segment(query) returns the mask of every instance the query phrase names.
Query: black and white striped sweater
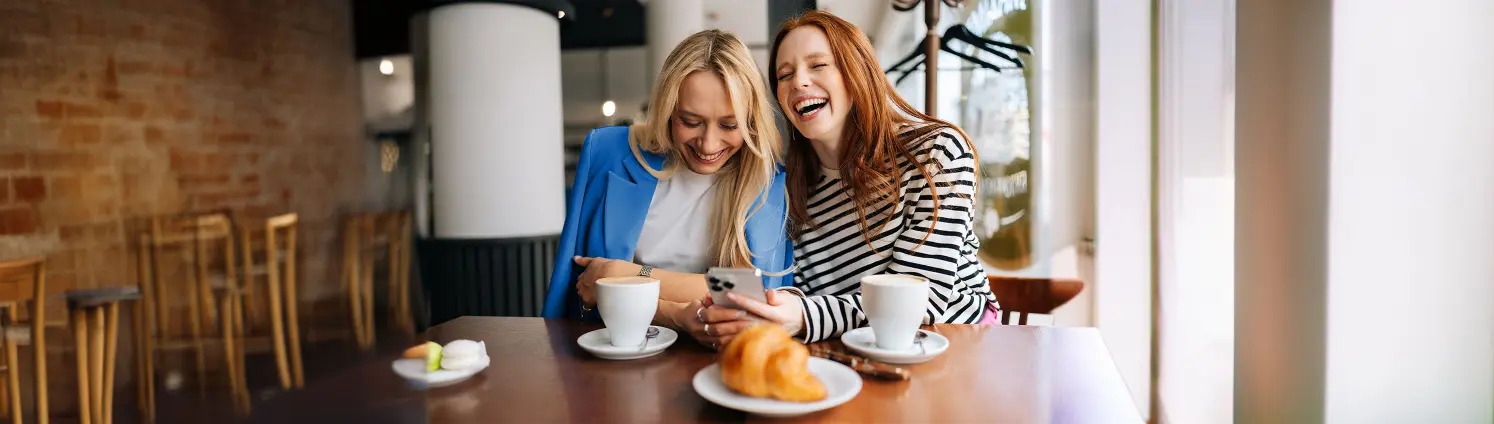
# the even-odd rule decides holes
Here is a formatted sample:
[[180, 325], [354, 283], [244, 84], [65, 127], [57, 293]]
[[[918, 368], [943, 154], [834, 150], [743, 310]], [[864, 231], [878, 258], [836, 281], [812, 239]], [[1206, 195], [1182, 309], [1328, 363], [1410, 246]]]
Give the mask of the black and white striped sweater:
[[[860, 277], [878, 274], [903, 274], [920, 276], [930, 280], [929, 301], [924, 323], [975, 323], [980, 321], [988, 303], [996, 302], [976, 253], [979, 243], [973, 231], [975, 186], [978, 182], [971, 146], [952, 128], [915, 142], [913, 150], [937, 183], [932, 186], [905, 158], [898, 158], [902, 203], [887, 203], [867, 215], [869, 230], [874, 232], [869, 246], [862, 234], [849, 190], [835, 170], [822, 169], [822, 177], [813, 185], [807, 207], [815, 225], [805, 230], [796, 242], [794, 256], [798, 267], [794, 286], [807, 296], [800, 298], [805, 313], [803, 340], [813, 342], [837, 337], [842, 333], [868, 324], [861, 308]], [[928, 227], [933, 220], [933, 197], [939, 197], [939, 212], [931, 234]], [[899, 208], [896, 214], [887, 215], [887, 208]]]

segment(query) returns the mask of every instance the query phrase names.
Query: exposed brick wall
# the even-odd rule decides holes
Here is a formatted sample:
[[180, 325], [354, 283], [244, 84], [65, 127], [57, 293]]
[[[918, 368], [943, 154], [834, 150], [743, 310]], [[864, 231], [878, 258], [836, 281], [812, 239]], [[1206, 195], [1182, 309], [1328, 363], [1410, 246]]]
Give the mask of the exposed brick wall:
[[256, 216], [293, 212], [301, 214], [301, 272], [304, 297], [320, 297], [336, 290], [339, 272], [338, 217], [354, 208], [362, 188], [364, 154], [348, 0], [0, 0], [0, 237], [33, 236], [56, 237], [60, 249], [48, 255], [49, 291], [135, 283], [134, 256], [127, 244], [137, 219], [164, 214], [224, 210]]

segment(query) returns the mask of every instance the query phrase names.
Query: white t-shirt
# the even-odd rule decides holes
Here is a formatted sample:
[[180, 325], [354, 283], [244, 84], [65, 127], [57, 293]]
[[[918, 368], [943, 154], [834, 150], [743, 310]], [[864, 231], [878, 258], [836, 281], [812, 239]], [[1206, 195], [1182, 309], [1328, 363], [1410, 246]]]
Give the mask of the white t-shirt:
[[714, 212], [716, 183], [715, 175], [701, 175], [682, 166], [669, 178], [661, 179], [656, 188], [635, 250], [635, 259], [638, 263], [672, 271], [690, 273], [705, 273], [713, 263], [710, 253], [711, 247], [710, 221]]

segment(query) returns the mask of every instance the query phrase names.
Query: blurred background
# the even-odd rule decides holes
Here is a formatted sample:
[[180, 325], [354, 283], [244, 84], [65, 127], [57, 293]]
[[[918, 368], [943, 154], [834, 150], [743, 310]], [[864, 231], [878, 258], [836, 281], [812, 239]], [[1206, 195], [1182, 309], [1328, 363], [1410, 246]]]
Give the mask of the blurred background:
[[[817, 0], [0, 0], [0, 261], [8, 286], [0, 290], [6, 343], [20, 346], [6, 361], [1, 414], [77, 423], [81, 327], [119, 344], [98, 353], [116, 361], [114, 414], [120, 422], [197, 422], [249, 414], [363, 359], [411, 345], [425, 329], [463, 315], [539, 316], [581, 143], [592, 128], [638, 122], [664, 55], [691, 32], [718, 27], [743, 38], [764, 70], [778, 24], [807, 9], [825, 9], [861, 27], [902, 97], [967, 130], [982, 159], [981, 257], [990, 275], [1078, 283], [1079, 288], [1032, 319], [1031, 325], [1098, 326], [1139, 410], [1152, 422], [1211, 423], [1309, 417], [1302, 422], [1400, 422], [1433, 411], [1431, 422], [1494, 422], [1494, 267], [1487, 240], [1494, 235], [1494, 166], [1494, 4], [1486, 0], [976, 0], [954, 1]], [[889, 67], [921, 49], [926, 34], [970, 33], [937, 53], [936, 70]], [[93, 304], [123, 304], [119, 318], [89, 321]], [[1006, 43], [1005, 56], [970, 44], [975, 39]]]

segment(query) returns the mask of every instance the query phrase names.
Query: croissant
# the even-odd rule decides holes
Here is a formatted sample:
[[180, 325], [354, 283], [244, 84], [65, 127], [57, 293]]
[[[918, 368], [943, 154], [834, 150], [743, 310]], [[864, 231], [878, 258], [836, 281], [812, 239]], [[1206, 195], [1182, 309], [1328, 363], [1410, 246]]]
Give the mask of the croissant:
[[827, 395], [826, 387], [808, 369], [808, 350], [804, 345], [794, 340], [780, 326], [764, 324], [752, 327], [740, 333], [725, 348], [720, 359], [723, 382], [729, 387], [746, 396], [775, 399], [794, 402], [812, 402], [824, 399]]

